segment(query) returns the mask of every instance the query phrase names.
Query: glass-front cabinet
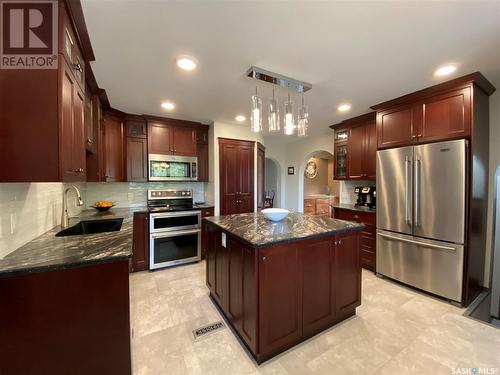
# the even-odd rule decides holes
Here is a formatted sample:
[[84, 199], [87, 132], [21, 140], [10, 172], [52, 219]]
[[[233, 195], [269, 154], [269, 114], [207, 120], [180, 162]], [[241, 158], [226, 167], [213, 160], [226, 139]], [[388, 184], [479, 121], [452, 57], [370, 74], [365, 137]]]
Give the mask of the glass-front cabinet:
[[343, 179], [347, 178], [347, 144], [344, 144], [340, 145], [336, 145], [335, 148], [335, 155], [334, 153], [335, 161], [335, 179]]
[[348, 178], [348, 147], [349, 129], [344, 128], [344, 129], [335, 130], [335, 136], [334, 140], [335, 144], [334, 149], [334, 179], [344, 179]]

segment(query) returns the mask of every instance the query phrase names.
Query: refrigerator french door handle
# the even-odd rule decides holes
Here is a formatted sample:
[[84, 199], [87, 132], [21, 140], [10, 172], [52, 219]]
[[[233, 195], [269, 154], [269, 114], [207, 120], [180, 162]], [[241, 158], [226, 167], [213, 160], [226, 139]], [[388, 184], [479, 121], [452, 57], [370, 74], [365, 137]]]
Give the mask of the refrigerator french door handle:
[[453, 247], [451, 247], [439, 245], [427, 243], [422, 242], [409, 239], [403, 238], [398, 237], [385, 234], [379, 233], [380, 236], [387, 239], [396, 240], [402, 242], [414, 244], [426, 247], [431, 248], [456, 252], [456, 249]]
[[408, 208], [409, 201], [408, 196], [409, 198], [409, 167], [411, 162], [408, 156], [406, 156], [405, 159], [405, 223], [409, 225], [411, 225], [411, 219], [409, 216], [409, 206]]
[[419, 227], [420, 225], [420, 175], [421, 159], [419, 156], [415, 156], [415, 207], [414, 220], [415, 226]]

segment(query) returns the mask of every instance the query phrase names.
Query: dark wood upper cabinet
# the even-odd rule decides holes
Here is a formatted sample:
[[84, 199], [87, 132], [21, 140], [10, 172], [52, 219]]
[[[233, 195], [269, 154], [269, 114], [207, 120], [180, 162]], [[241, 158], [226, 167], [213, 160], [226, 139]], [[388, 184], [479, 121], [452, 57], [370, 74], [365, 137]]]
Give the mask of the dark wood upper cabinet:
[[105, 182], [117, 182], [125, 180], [124, 163], [124, 138], [123, 119], [111, 113], [105, 112], [103, 117], [104, 137]]
[[148, 122], [149, 153], [156, 154], [161, 154], [185, 156], [197, 156], [197, 142], [196, 144], [197, 135], [196, 128], [192, 126], [182, 126], [182, 121], [178, 120], [175, 120], [174, 125], [168, 124], [169, 120], [165, 118], [165, 122]]
[[201, 129], [197, 129], [196, 136], [196, 142], [199, 144], [208, 144], [208, 128], [203, 128]]
[[133, 237], [132, 250], [131, 271], [134, 272], [148, 270], [149, 268], [149, 239], [148, 220], [149, 214], [146, 212], [135, 212], [133, 218]]
[[377, 148], [376, 137], [375, 112], [371, 112], [357, 117], [346, 120], [338, 124], [330, 126], [335, 130], [334, 153], [334, 179], [350, 179], [354, 180], [358, 179], [375, 179], [376, 170], [375, 166], [376, 152]]
[[425, 142], [446, 139], [469, 137], [471, 130], [471, 87], [458, 90], [454, 90], [428, 98], [417, 104], [421, 114], [420, 116], [418, 138], [419, 142]]
[[372, 122], [366, 126], [365, 143], [365, 178], [372, 179], [376, 179], [376, 160], [377, 144], [376, 123]]
[[173, 127], [173, 151], [175, 155], [186, 156], [196, 156], [196, 129], [184, 127]]
[[365, 144], [366, 130], [364, 124], [350, 127], [350, 134], [348, 142], [348, 179], [360, 179], [364, 177], [365, 167]]
[[348, 147], [346, 142], [343, 142], [339, 144], [336, 143], [334, 147], [334, 179], [348, 179], [348, 150], [347, 152]]
[[209, 156], [208, 133], [208, 126], [204, 126], [196, 130], [196, 134], [198, 166], [198, 181], [203, 182], [209, 182]]
[[496, 89], [480, 73], [477, 72], [437, 85], [373, 106], [377, 113], [378, 149], [422, 143], [470, 137], [472, 129], [473, 91], [477, 88], [487, 95], [491, 95]]
[[138, 116], [133, 116], [127, 115], [125, 118], [125, 123], [126, 135], [127, 137], [142, 138], [147, 138], [147, 123], [142, 117]]
[[127, 115], [124, 120], [125, 128], [125, 148], [126, 180], [128, 181], [143, 182], [148, 180], [148, 159], [147, 124], [145, 120], [140, 116], [135, 116]]
[[220, 191], [220, 207], [221, 215], [249, 212], [254, 212], [254, 153], [255, 143], [250, 141], [245, 141], [219, 138], [219, 169]]
[[173, 132], [171, 127], [167, 125], [158, 123], [148, 123], [148, 133], [149, 153], [154, 154], [173, 154], [172, 140], [173, 136]]
[[60, 143], [61, 153], [60, 165], [62, 178], [63, 181], [85, 181], [86, 164], [85, 157], [84, 132], [85, 100], [84, 95], [77, 84], [69, 66], [63, 60], [61, 98], [61, 104], [62, 108], [60, 121], [61, 125], [60, 131], [61, 137]]
[[414, 107], [410, 105], [404, 105], [404, 106], [377, 113], [377, 118], [378, 148], [384, 148], [401, 146], [413, 143], [417, 137], [417, 133], [415, 121], [415, 115], [416, 111]]
[[126, 181], [144, 182], [148, 180], [147, 163], [147, 140], [144, 138], [126, 137], [126, 145], [125, 149], [126, 155]]

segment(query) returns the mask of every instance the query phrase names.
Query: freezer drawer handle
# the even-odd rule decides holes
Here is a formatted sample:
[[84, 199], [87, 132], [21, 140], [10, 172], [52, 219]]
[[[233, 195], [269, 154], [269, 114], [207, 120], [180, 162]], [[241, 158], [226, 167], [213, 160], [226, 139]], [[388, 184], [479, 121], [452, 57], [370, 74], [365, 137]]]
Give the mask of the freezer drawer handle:
[[439, 245], [427, 243], [422, 242], [403, 238], [398, 237], [385, 234], [379, 234], [381, 237], [389, 239], [418, 245], [430, 248], [432, 248], [450, 251], [452, 252], [456, 252], [456, 249], [453, 247], [451, 247]]

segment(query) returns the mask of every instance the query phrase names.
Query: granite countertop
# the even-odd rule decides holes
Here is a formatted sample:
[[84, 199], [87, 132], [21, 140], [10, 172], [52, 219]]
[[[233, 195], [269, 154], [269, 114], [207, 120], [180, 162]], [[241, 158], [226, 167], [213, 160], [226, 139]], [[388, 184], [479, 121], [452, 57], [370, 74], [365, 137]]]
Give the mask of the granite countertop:
[[99, 220], [117, 218], [124, 218], [120, 231], [59, 237], [54, 236], [62, 229], [59, 225], [0, 259], [0, 277], [5, 277], [36, 272], [41, 272], [59, 269], [71, 268], [87, 264], [98, 263], [103, 263], [126, 259], [131, 256], [132, 246], [133, 212], [143, 211], [147, 212], [146, 208], [136, 207], [138, 208], [114, 208], [107, 212], [98, 212], [94, 210], [85, 210], [76, 218], [70, 219], [70, 227], [81, 221], [88, 220]]
[[327, 218], [299, 213], [291, 212], [285, 219], [280, 222], [273, 222], [269, 220], [261, 213], [250, 213], [210, 217], [204, 219], [210, 222], [254, 247], [263, 247], [273, 244], [290, 242], [302, 239], [332, 235], [338, 233], [362, 229], [365, 225], [357, 223], [342, 220]]
[[355, 211], [368, 212], [375, 213], [377, 209], [373, 208], [356, 206], [353, 204], [345, 204], [339, 203], [337, 204], [331, 204], [329, 205], [333, 208], [337, 208], [350, 210]]

